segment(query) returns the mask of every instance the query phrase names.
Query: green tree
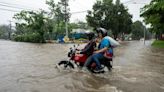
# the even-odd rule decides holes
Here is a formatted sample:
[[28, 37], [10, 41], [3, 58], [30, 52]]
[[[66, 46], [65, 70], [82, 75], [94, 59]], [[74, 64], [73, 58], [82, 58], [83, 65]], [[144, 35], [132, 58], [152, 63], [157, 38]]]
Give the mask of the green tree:
[[[32, 38], [36, 36], [36, 37], [40, 39], [36, 39], [38, 40], [32, 42], [46, 42], [45, 41], [45, 36], [48, 39], [52, 39], [54, 33], [55, 33], [57, 37], [58, 34], [64, 34], [65, 32], [65, 22], [69, 22], [70, 15], [68, 5], [68, 1], [70, 0], [62, 0], [57, 3], [57, 4], [53, 0], [46, 1], [46, 4], [49, 5], [50, 12], [45, 12], [44, 10], [34, 11], [22, 11], [19, 13], [15, 14], [13, 18], [16, 20], [20, 21], [16, 23], [16, 27], [17, 31], [15, 32], [17, 37], [21, 39], [21, 41], [27, 41], [27, 38], [31, 43], [33, 39]], [[31, 34], [31, 37], [30, 36]]]
[[141, 21], [137, 21], [133, 23], [132, 26], [132, 33], [131, 31], [132, 35], [132, 39], [135, 40], [139, 40], [144, 37], [144, 30], [145, 32], [145, 39], [150, 39], [152, 35], [152, 32], [151, 34], [150, 29], [147, 29], [143, 24]]
[[21, 35], [26, 33], [27, 31], [28, 33], [27, 29], [28, 31], [27, 26], [27, 24], [23, 23], [15, 23], [16, 25], [15, 29], [16, 27], [16, 32], [14, 32], [18, 35]]
[[9, 39], [9, 36], [11, 32], [9, 31], [11, 31], [9, 27], [10, 26], [4, 25], [0, 25], [0, 39]]
[[144, 6], [144, 7], [141, 12], [142, 12], [141, 15], [143, 18], [144, 16], [144, 20], [146, 24], [151, 24], [151, 29], [150, 29], [151, 31], [156, 33], [157, 37], [157, 38], [161, 38], [159, 37], [163, 34], [161, 33], [164, 33], [164, 0], [152, 0], [150, 3], [150, 4]]
[[56, 5], [54, 1], [55, 0], [50, 0], [45, 2], [47, 3], [45, 4], [49, 5], [50, 13], [48, 13], [52, 16], [50, 17], [53, 21], [53, 31], [56, 35], [57, 36], [59, 34], [64, 34], [65, 32], [65, 22], [69, 22], [70, 15], [69, 11], [70, 11], [68, 7], [68, 1], [70, 0], [60, 0]]
[[19, 31], [15, 33], [18, 33], [20, 35], [28, 34], [32, 34], [35, 33], [39, 34], [40, 38], [39, 36], [40, 40], [37, 41], [44, 43], [45, 42], [44, 35], [46, 31], [49, 31], [46, 29], [47, 25], [47, 18], [45, 16], [46, 13], [42, 10], [40, 11], [35, 12], [33, 11], [21, 11], [21, 12], [14, 15], [14, 19], [21, 21], [24, 21], [21, 23], [16, 23], [16, 29]]
[[92, 11], [88, 11], [88, 15], [85, 17], [87, 17], [87, 21], [90, 26], [94, 28], [101, 27], [102, 27], [108, 30], [112, 30], [112, 32], [114, 36], [115, 40], [119, 34], [129, 33], [131, 32], [131, 28], [132, 20], [131, 21], [132, 16], [128, 13], [128, 9], [125, 8], [123, 4], [120, 3], [120, 0], [116, 0], [116, 3], [114, 4], [111, 2], [114, 0], [104, 0], [100, 1], [97, 1], [93, 6], [93, 13]]
[[137, 21], [133, 23], [132, 26], [132, 39], [135, 40], [139, 40], [144, 37], [144, 32], [145, 26], [141, 23], [143, 22]]
[[89, 29], [90, 28], [87, 23], [83, 22], [84, 21], [80, 21], [77, 23], [78, 27], [78, 28], [85, 29]]

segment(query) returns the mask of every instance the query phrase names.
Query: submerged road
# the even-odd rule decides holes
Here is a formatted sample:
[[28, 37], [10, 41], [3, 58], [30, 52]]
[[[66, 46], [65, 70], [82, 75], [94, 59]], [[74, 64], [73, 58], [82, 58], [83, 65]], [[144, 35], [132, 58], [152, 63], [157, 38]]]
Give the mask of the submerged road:
[[97, 74], [83, 73], [76, 70], [72, 71], [59, 71], [54, 67], [56, 63], [67, 58], [67, 52], [72, 44], [43, 44], [23, 43], [15, 42], [0, 40], [0, 92], [164, 92], [164, 49], [160, 49], [154, 48], [150, 46], [151, 41], [146, 41], [146, 45], [143, 45], [143, 42], [137, 41], [123, 42], [119, 48], [115, 48], [115, 57], [113, 63], [114, 69], [110, 72], [103, 74]]

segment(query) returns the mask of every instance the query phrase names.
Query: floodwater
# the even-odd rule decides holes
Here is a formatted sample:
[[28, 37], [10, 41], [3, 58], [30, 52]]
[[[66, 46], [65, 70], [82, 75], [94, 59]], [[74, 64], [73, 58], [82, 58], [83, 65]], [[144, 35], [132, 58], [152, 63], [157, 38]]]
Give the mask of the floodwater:
[[15, 42], [0, 40], [0, 92], [164, 92], [164, 49], [160, 49], [154, 48], [150, 46], [151, 41], [146, 41], [146, 44], [144, 46], [143, 42], [138, 41], [122, 42], [120, 47], [115, 48], [115, 57], [113, 63], [114, 69], [110, 72], [103, 74], [93, 74], [86, 72], [81, 72], [77, 69], [73, 70], [59, 70], [55, 68], [55, 64], [61, 60], [67, 59], [67, 52], [72, 44], [41, 44], [25, 43]]

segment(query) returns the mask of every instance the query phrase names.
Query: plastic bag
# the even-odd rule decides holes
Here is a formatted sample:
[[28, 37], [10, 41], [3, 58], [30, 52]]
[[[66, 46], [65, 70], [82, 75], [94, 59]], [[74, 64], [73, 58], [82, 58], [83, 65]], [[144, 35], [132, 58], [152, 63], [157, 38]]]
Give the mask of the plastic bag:
[[107, 36], [105, 37], [104, 38], [104, 39], [108, 39], [109, 40], [112, 47], [116, 47], [120, 45], [119, 42], [118, 42], [111, 37]]

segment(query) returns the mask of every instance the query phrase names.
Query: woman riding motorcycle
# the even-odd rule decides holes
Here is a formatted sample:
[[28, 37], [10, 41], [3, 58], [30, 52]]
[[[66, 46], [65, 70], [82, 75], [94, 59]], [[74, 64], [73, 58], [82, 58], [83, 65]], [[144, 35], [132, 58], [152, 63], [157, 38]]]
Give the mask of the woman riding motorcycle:
[[113, 50], [111, 47], [110, 41], [107, 39], [104, 38], [107, 36], [107, 31], [103, 28], [97, 28], [96, 30], [98, 34], [99, 39], [101, 40], [98, 47], [98, 50], [93, 52], [94, 54], [91, 55], [86, 61], [83, 68], [85, 70], [89, 67], [93, 60], [96, 64], [97, 68], [98, 71], [102, 71], [103, 69], [101, 66], [100, 60], [102, 59], [106, 59], [106, 57], [104, 57], [104, 53], [108, 50], [109, 50], [109, 48], [111, 48], [110, 51], [110, 53], [113, 53]]

